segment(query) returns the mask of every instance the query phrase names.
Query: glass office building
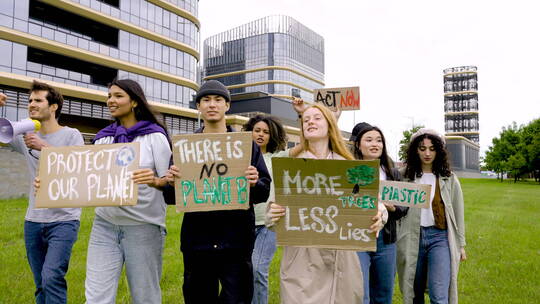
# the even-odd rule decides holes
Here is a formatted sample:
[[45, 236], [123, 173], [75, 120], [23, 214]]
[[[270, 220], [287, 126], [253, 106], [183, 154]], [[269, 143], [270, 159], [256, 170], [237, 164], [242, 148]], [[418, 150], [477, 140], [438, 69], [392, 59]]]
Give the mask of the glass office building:
[[300, 96], [306, 100], [313, 100], [313, 89], [324, 87], [324, 38], [289, 16], [269, 16], [240, 26], [207, 38], [203, 45], [204, 69], [204, 80], [215, 79], [225, 84], [233, 94], [237, 93], [264, 92], [276, 97], [289, 98], [293, 95]]
[[34, 79], [45, 81], [61, 90], [66, 99], [59, 122], [78, 128], [90, 137], [99, 129], [110, 123], [111, 119], [105, 103], [107, 94], [107, 84], [116, 77], [134, 79], [142, 85], [148, 99], [160, 113], [171, 133], [192, 132], [196, 126], [196, 114], [189, 107], [190, 101], [198, 88], [199, 37], [198, 0], [40, 0], [1, 0], [0, 8], [0, 91], [8, 95], [8, 104], [0, 109], [0, 117], [17, 120], [27, 117], [28, 89]]

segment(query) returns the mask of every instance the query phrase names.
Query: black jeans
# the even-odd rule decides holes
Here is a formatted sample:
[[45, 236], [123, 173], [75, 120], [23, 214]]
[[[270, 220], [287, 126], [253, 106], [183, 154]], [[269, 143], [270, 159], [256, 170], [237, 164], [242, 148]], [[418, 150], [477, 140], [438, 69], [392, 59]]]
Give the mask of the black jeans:
[[[184, 299], [186, 304], [211, 304], [215, 303], [223, 304], [227, 303], [236, 304], [247, 304], [251, 303], [253, 292], [253, 274], [251, 257], [252, 251], [248, 250], [222, 249], [224, 250], [206, 251], [197, 251], [183, 252], [184, 266], [184, 280], [183, 289]], [[219, 291], [219, 284], [221, 284], [221, 291]]]

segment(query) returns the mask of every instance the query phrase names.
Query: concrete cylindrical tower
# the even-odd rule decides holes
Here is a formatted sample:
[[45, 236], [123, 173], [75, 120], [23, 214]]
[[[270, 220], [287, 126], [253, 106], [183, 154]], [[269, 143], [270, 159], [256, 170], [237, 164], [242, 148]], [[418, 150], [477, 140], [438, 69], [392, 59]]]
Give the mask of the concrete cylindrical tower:
[[478, 97], [477, 70], [477, 66], [462, 66], [450, 68], [444, 70], [444, 99], [445, 121], [445, 131], [447, 136], [462, 136], [479, 144], [479, 120]]

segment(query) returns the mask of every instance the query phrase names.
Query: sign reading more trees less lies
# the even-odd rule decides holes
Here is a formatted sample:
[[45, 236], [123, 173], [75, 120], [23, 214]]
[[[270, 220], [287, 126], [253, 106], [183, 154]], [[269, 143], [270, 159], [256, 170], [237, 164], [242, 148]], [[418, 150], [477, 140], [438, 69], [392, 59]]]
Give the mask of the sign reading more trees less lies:
[[295, 158], [272, 158], [273, 174], [273, 180], [275, 187], [276, 203], [285, 208], [285, 216], [276, 223], [277, 245], [368, 251], [376, 251], [376, 240], [375, 233], [369, 232], [369, 228], [372, 224], [372, 217], [377, 214], [377, 209], [379, 185], [379, 161], [322, 160]]
[[46, 147], [41, 151], [39, 169], [40, 187], [36, 195], [36, 208], [64, 208], [90, 206], [125, 206], [136, 205], [138, 197], [138, 185], [132, 182], [132, 172], [139, 168], [140, 149], [138, 142], [106, 145], [96, 145], [57, 147]]
[[180, 169], [181, 178], [175, 180], [175, 195], [177, 211], [187, 212], [244, 209], [249, 209], [249, 185], [244, 173], [251, 163], [252, 137], [251, 132], [232, 132], [228, 133], [205, 133], [173, 136], [173, 157], [175, 165]]
[[359, 87], [346, 87], [342, 88], [332, 88], [314, 89], [314, 100], [316, 103], [320, 103], [329, 108], [335, 111], [338, 108], [343, 111], [352, 110], [360, 110], [360, 94]]

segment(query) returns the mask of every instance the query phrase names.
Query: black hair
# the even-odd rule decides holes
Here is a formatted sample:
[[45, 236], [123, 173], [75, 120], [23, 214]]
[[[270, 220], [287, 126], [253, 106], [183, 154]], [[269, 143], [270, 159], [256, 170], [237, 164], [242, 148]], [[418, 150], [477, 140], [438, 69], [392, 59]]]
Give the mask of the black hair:
[[253, 131], [254, 126], [259, 122], [264, 122], [268, 125], [269, 131], [269, 141], [266, 147], [267, 152], [274, 153], [280, 151], [285, 150], [287, 141], [287, 136], [282, 124], [277, 118], [271, 116], [265, 115], [257, 115], [249, 119], [249, 120], [243, 127], [243, 131]]
[[389, 157], [387, 152], [385, 138], [383, 133], [378, 127], [374, 126], [365, 126], [356, 136], [355, 141], [353, 147], [354, 151], [353, 152], [354, 158], [362, 160], [363, 156], [361, 150], [358, 146], [364, 134], [370, 131], [377, 131], [381, 136], [383, 147], [382, 153], [380, 157], [379, 157], [381, 165], [389, 180], [394, 180], [395, 178], [394, 174], [391, 172], [394, 167], [394, 163], [390, 157]]
[[62, 94], [57, 91], [56, 89], [49, 85], [45, 83], [34, 80], [30, 89], [30, 93], [38, 91], [46, 91], [48, 92], [46, 97], [49, 106], [56, 104], [58, 105], [57, 109], [55, 112], [55, 116], [56, 120], [58, 120], [60, 115], [64, 100]]
[[417, 177], [421, 177], [423, 173], [421, 160], [418, 153], [418, 148], [421, 142], [425, 139], [430, 139], [435, 149], [436, 154], [432, 164], [432, 172], [438, 177], [449, 177], [451, 173], [450, 165], [448, 159], [448, 153], [444, 145], [444, 142], [437, 136], [429, 134], [423, 134], [414, 139], [409, 145], [407, 149], [406, 167], [404, 175], [410, 180], [413, 180]]
[[170, 146], [171, 144], [167, 129], [164, 124], [157, 119], [156, 114], [148, 102], [146, 98], [143, 90], [141, 86], [136, 81], [129, 79], [115, 79], [108, 85], [108, 89], [114, 85], [117, 86], [127, 93], [131, 100], [137, 102], [137, 106], [133, 108], [134, 113], [137, 121], [149, 121], [158, 125], [163, 128], [163, 129], [167, 135], [167, 139]]

